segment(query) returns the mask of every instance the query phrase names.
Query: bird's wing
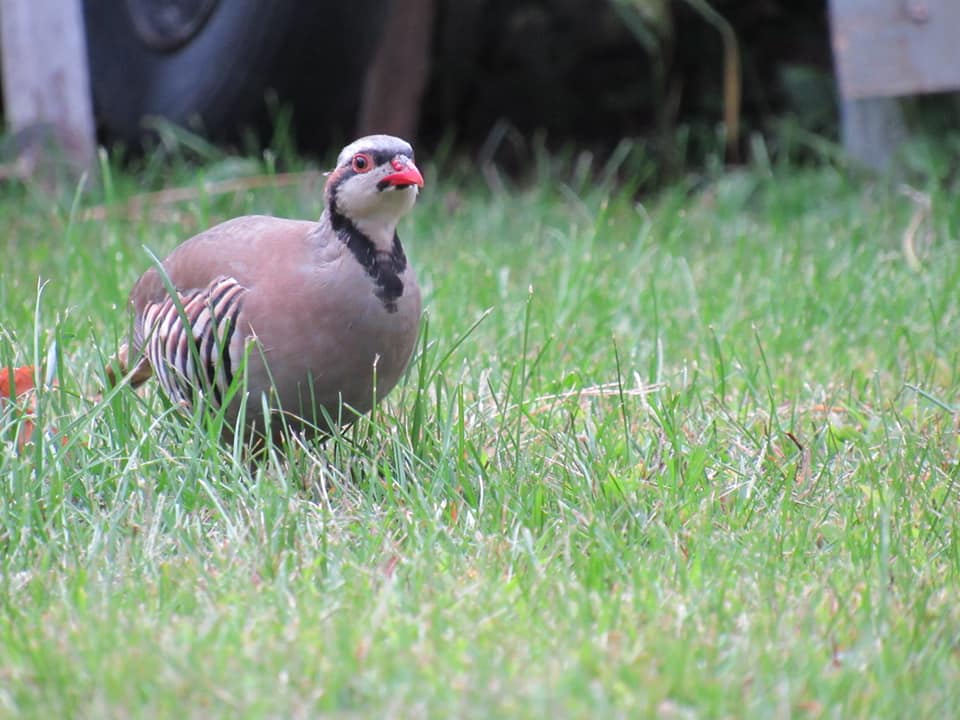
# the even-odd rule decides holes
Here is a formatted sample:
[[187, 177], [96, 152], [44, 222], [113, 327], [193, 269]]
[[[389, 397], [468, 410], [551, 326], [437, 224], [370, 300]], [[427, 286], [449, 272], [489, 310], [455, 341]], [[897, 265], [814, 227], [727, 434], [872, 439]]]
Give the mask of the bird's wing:
[[235, 338], [247, 289], [232, 277], [220, 276], [204, 288], [152, 296], [138, 308], [134, 320], [134, 347], [148, 363], [171, 401], [190, 408], [199, 392], [215, 407], [220, 407], [242, 360], [243, 337]]
[[[182, 307], [198, 347], [214, 352], [216, 343], [204, 345], [202, 334], [213, 327], [227, 328], [227, 323], [236, 320], [245, 290], [255, 284], [258, 278], [286, 275], [282, 264], [290, 258], [299, 257], [306, 237], [317, 223], [258, 216], [245, 216], [224, 222], [193, 237], [176, 248], [163, 263], [165, 279], [157, 267], [150, 268], [139, 278], [130, 295], [130, 304], [134, 317], [132, 343], [123, 345], [105, 371], [110, 387], [129, 373], [129, 382], [135, 388], [150, 378], [155, 371], [174, 401], [185, 401], [183, 392], [172, 392], [181, 383], [176, 380], [179, 366], [183, 382], [191, 381], [194, 363], [191, 357], [190, 373], [186, 373], [187, 361], [180, 367], [177, 362], [163, 361], [163, 374], [156, 363], [167, 355], [165, 342], [186, 341], [188, 337], [178, 306]], [[161, 341], [150, 334], [155, 328], [166, 329], [166, 341]], [[177, 289], [176, 302], [168, 291], [169, 284]], [[231, 370], [236, 371], [238, 358], [231, 357]], [[225, 387], [218, 382], [214, 388], [222, 393]], [[227, 334], [234, 333], [235, 322]]]

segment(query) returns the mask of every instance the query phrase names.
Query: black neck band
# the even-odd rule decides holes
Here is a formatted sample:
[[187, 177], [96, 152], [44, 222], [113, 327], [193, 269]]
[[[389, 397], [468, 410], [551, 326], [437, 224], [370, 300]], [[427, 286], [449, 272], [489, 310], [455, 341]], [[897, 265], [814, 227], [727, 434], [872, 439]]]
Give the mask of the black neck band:
[[400, 276], [406, 268], [407, 260], [399, 237], [395, 231], [391, 249], [387, 252], [379, 252], [373, 242], [347, 217], [341, 213], [330, 203], [329, 210], [332, 228], [377, 286], [376, 295], [383, 303], [388, 312], [397, 312], [397, 301], [403, 293], [404, 285]]

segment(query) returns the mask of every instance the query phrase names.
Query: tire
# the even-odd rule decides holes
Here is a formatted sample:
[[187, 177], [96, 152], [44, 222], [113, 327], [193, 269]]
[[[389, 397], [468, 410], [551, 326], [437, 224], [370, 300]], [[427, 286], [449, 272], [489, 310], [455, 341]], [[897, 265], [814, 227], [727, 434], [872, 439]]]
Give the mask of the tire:
[[[262, 125], [266, 115], [265, 94], [274, 88], [280, 100], [295, 104], [294, 122], [301, 120], [296, 105], [303, 100], [303, 119], [319, 124], [321, 130], [352, 128], [360, 95], [363, 73], [377, 37], [369, 37], [371, 2], [355, 2], [350, 12], [341, 10], [342, 0], [182, 0], [173, 6], [186, 6], [192, 22], [178, 28], [163, 24], [164, 18], [155, 13], [166, 5], [152, 0], [86, 0], [84, 5], [92, 89], [98, 125], [104, 137], [138, 145], [145, 135], [143, 119], [153, 116], [196, 129], [215, 139], [236, 137], [245, 126]], [[311, 101], [310, 91], [324, 90], [324, 83], [318, 81], [318, 70], [332, 62], [335, 68], [329, 94], [334, 100], [329, 103]], [[362, 23], [369, 40], [359, 49], [345, 46], [360, 37], [352, 26]]]

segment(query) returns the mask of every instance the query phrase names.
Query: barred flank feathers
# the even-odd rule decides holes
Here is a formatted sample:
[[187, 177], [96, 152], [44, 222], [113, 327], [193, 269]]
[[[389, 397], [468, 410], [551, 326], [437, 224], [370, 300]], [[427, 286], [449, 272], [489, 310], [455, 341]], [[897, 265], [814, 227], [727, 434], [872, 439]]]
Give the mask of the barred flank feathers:
[[[236, 328], [245, 288], [232, 278], [220, 276], [206, 288], [179, 295], [177, 299], [183, 311], [183, 317], [173, 298], [167, 297], [161, 302], [149, 305], [143, 314], [141, 332], [146, 348], [146, 354], [164, 391], [173, 402], [190, 407], [199, 393], [208, 393], [207, 401], [219, 409], [224, 395], [233, 381], [233, 360], [230, 354], [230, 345]], [[184, 326], [184, 317], [189, 325]]]

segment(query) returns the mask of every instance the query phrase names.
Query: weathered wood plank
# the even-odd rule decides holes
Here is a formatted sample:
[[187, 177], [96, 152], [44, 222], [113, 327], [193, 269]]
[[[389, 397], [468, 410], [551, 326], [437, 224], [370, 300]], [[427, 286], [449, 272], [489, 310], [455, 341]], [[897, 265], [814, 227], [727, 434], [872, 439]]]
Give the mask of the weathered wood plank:
[[29, 144], [31, 138], [42, 138], [49, 128], [66, 156], [78, 168], [91, 168], [95, 155], [95, 136], [81, 0], [0, 0], [0, 50], [2, 54], [3, 89], [5, 113], [10, 131], [23, 134]]
[[907, 95], [960, 89], [960, 0], [830, 0], [833, 51], [842, 94], [845, 99]]

